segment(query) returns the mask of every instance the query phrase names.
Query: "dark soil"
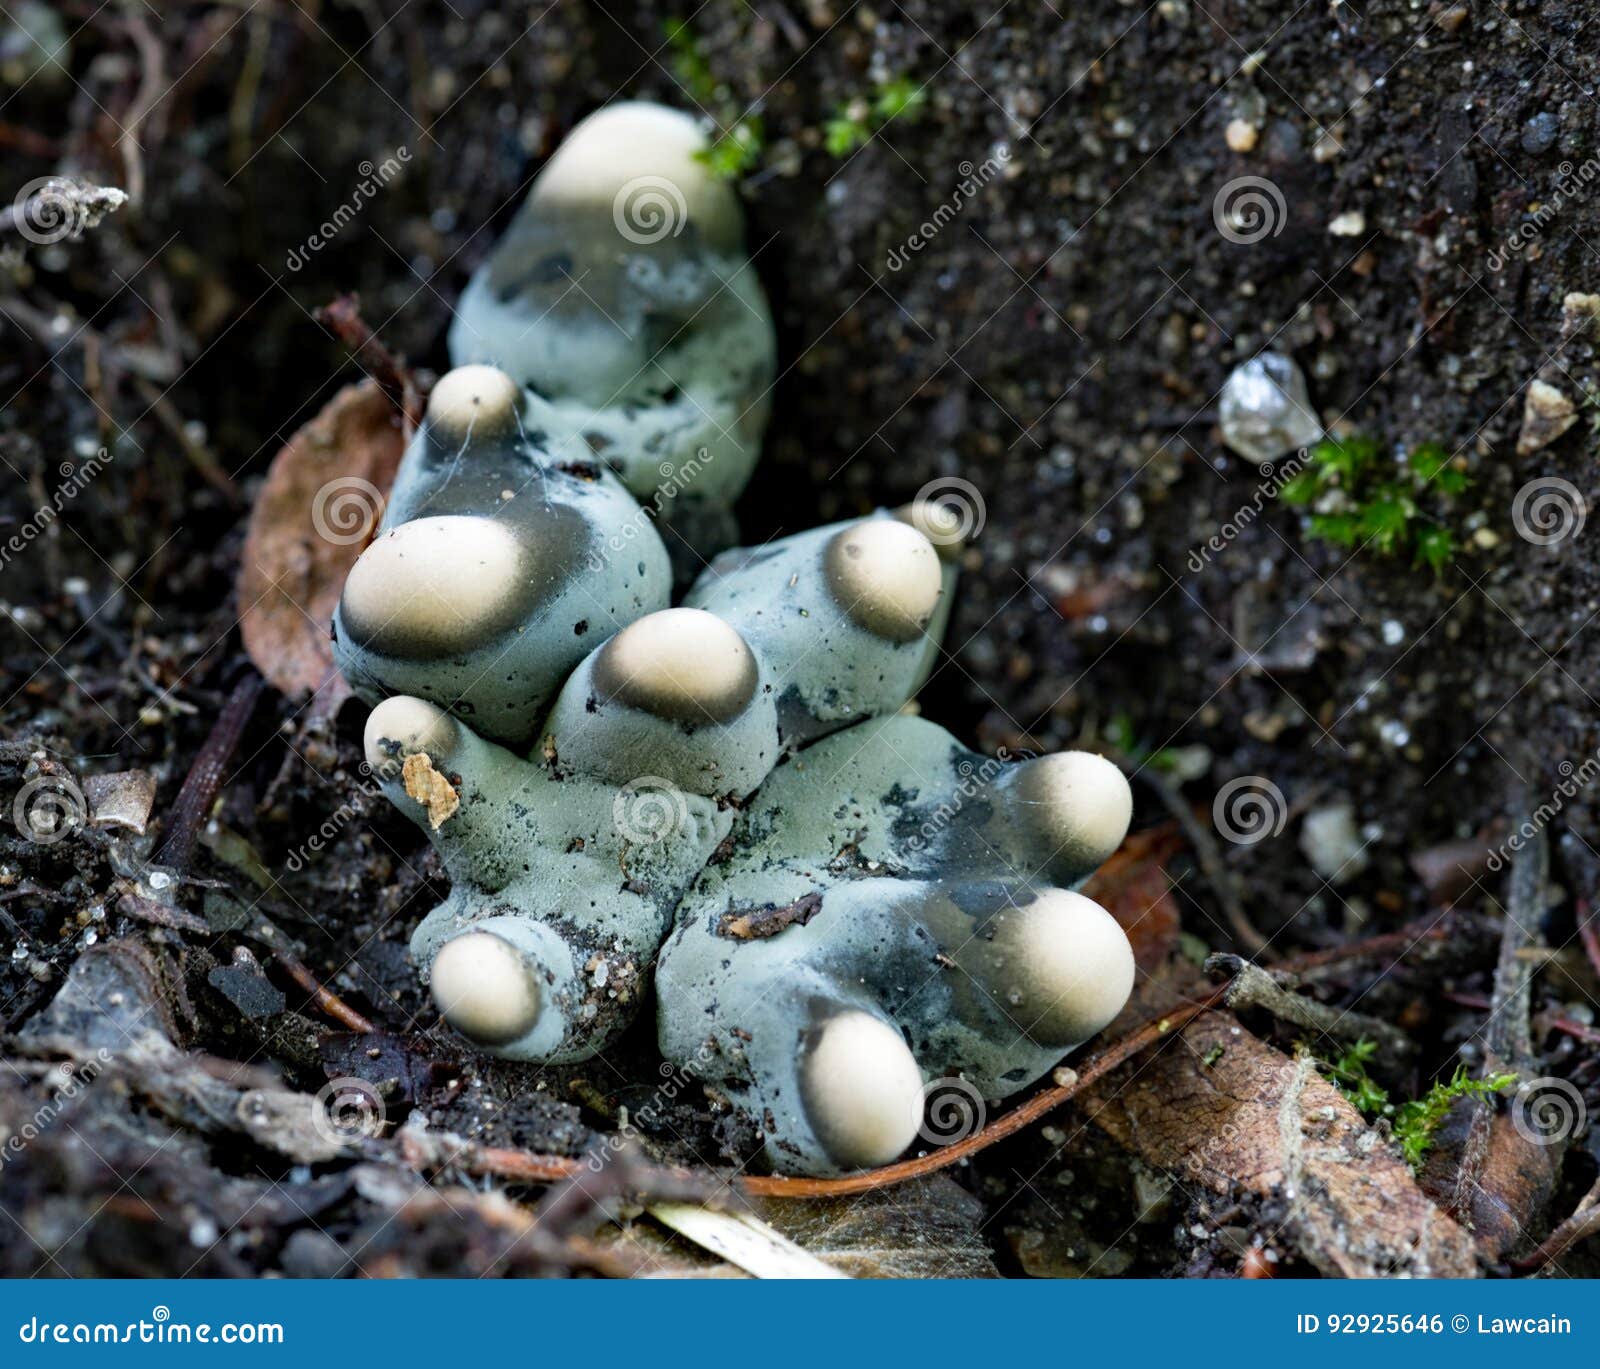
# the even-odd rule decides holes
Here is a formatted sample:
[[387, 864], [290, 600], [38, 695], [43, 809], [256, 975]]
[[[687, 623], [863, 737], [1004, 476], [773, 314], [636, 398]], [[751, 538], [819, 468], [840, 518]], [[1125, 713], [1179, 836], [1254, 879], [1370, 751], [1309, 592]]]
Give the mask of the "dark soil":
[[[981, 748], [1103, 748], [1136, 772], [1137, 827], [1171, 820], [1172, 781], [1142, 782], [1184, 747], [1181, 798], [1205, 818], [1218, 788], [1242, 775], [1270, 778], [1291, 809], [1281, 836], [1221, 851], [1249, 918], [1283, 955], [1405, 925], [1435, 904], [1412, 862], [1437, 848], [1502, 832], [1596, 753], [1600, 593], [1589, 535], [1535, 547], [1512, 526], [1513, 495], [1532, 478], [1558, 475], [1596, 497], [1592, 412], [1546, 450], [1516, 455], [1526, 384], [1540, 375], [1578, 401], [1597, 384], [1595, 329], [1563, 327], [1563, 297], [1600, 288], [1600, 201], [1580, 175], [1595, 150], [1600, 49], [1588, 4], [1241, 3], [955, 5], [765, 0], [692, 12], [717, 117], [758, 108], [768, 145], [743, 186], [754, 256], [779, 318], [783, 372], [765, 458], [741, 510], [747, 541], [905, 500], [937, 475], [972, 481], [988, 506], [925, 712]], [[0, 1029], [26, 1030], [89, 946], [135, 935], [158, 947], [182, 1045], [267, 1068], [308, 1092], [358, 1068], [270, 953], [273, 933], [385, 1034], [383, 1074], [432, 1125], [489, 1145], [577, 1155], [659, 1076], [648, 1023], [602, 1062], [543, 1071], [472, 1059], [435, 1024], [404, 955], [407, 936], [446, 885], [415, 829], [361, 790], [358, 704], [330, 719], [269, 690], [250, 717], [179, 903], [209, 929], [153, 928], [117, 901], [116, 880], [170, 828], [176, 794], [246, 663], [232, 588], [252, 492], [284, 440], [356, 372], [310, 311], [349, 290], [391, 350], [438, 370], [451, 303], [565, 129], [619, 92], [689, 106], [653, 4], [509, 8], [482, 3], [173, 5], [162, 23], [73, 0], [71, 77], [0, 88], [6, 193], [60, 170], [137, 193], [82, 240], [41, 247], [0, 232], [0, 539], [29, 532], [0, 562], [0, 797], [47, 773], [153, 772], [158, 823], [142, 841], [85, 829], [45, 847], [0, 828]], [[30, 1165], [0, 1170], [0, 1199], [33, 1239], [8, 1246], [7, 1272], [319, 1272], [305, 1221], [268, 1203], [235, 1234], [227, 1217], [281, 1178], [341, 1237], [372, 1219], [347, 1175], [271, 1173], [232, 1140], [131, 1138], [102, 1117], [79, 1139], [48, 1132]], [[1397, 450], [1436, 440], [1464, 458], [1472, 483], [1449, 513], [1463, 550], [1441, 573], [1310, 539], [1300, 512], [1271, 502], [1197, 572], [1189, 554], [1254, 499], [1262, 475], [1219, 441], [1215, 399], [1231, 367], [1270, 343], [1300, 360], [1324, 417]], [[1177, 1191], [1130, 1242], [1136, 1174], [1117, 1147], [1070, 1116], [956, 1171], [988, 1209], [982, 1235], [1008, 1273], [1230, 1273], [1272, 1215]], [[1554, 887], [1543, 931], [1573, 973], [1538, 980], [1536, 1009], [1593, 1022], [1575, 924], [1600, 874], [1595, 795], [1579, 792], [1551, 825]], [[1483, 1014], [1410, 993], [1402, 978], [1361, 1003], [1423, 1042], [1415, 1085], [1471, 1054]], [[652, 1140], [663, 1159], [725, 1164], [752, 1149], [715, 1098], [691, 1089]], [[926, 104], [844, 158], [825, 150], [823, 127], [838, 109], [900, 74], [925, 82]], [[1296, 841], [1305, 812], [1351, 804], [1369, 861], [1359, 877], [1331, 886]], [[1268, 177], [1286, 206], [1281, 232], [1244, 245], [1218, 232], [1212, 202], [1226, 182]], [[1185, 930], [1213, 949], [1242, 949], [1211, 879], [1185, 855], [1172, 863]], [[405, 171], [299, 266], [288, 264], [370, 171], [405, 148]], [[124, 1244], [129, 1194], [162, 1215], [194, 1208], [194, 1248]], [[1592, 1046], [1539, 1036], [1549, 1070], [1599, 1094]], [[1498, 917], [1507, 890], [1478, 863], [1461, 906]], [[103, 446], [112, 461], [40, 529], [38, 514]], [[1578, 1146], [1540, 1238], [1594, 1178]], [[969, 175], [1005, 150], [1002, 172], [924, 231]], [[1231, 152], [1224, 130], [1239, 118], [1259, 129], [1253, 151]], [[1541, 229], [1520, 251], [1495, 251], [1536, 215]], [[1451, 987], [1487, 996], [1488, 965]], [[34, 1108], [19, 1077], [7, 1125]]]

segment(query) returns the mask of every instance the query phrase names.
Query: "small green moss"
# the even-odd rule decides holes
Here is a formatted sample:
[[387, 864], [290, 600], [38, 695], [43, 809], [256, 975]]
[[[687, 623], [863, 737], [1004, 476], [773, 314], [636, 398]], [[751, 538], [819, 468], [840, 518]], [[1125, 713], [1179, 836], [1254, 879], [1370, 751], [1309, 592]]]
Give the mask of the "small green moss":
[[695, 155], [720, 179], [733, 180], [749, 173], [759, 164], [766, 144], [763, 122], [759, 116], [743, 114], [729, 87], [716, 78], [700, 46], [698, 38], [686, 20], [673, 18], [663, 22], [663, 35], [670, 51], [674, 74], [693, 102], [712, 113], [721, 130], [709, 148]]
[[843, 103], [823, 126], [824, 147], [832, 155], [839, 158], [846, 157], [871, 139], [874, 134], [896, 118], [914, 119], [927, 104], [926, 85], [909, 76], [901, 75], [878, 84], [871, 98], [858, 98]]
[[1458, 541], [1442, 519], [1450, 501], [1471, 483], [1464, 469], [1441, 443], [1420, 443], [1398, 463], [1385, 461], [1378, 443], [1367, 436], [1324, 439], [1309, 450], [1305, 466], [1282, 485], [1278, 496], [1287, 504], [1308, 509], [1307, 535], [1346, 550], [1369, 549], [1383, 556], [1408, 556], [1413, 564], [1440, 573], [1457, 555]]
[[673, 71], [685, 90], [696, 103], [710, 105], [717, 102], [726, 92], [716, 79], [700, 47], [698, 38], [686, 20], [670, 18], [663, 22], [663, 33], [672, 56]]
[[753, 115], [736, 121], [720, 134], [710, 147], [698, 155], [719, 179], [731, 180], [747, 174], [759, 165], [765, 146], [764, 124], [760, 117]]
[[1394, 1105], [1385, 1089], [1369, 1076], [1367, 1066], [1376, 1053], [1378, 1043], [1365, 1039], [1358, 1041], [1336, 1061], [1320, 1062], [1323, 1072], [1358, 1110], [1368, 1117], [1386, 1116], [1391, 1119], [1392, 1131], [1404, 1157], [1414, 1170], [1420, 1167], [1453, 1105], [1461, 1098], [1491, 1096], [1516, 1084], [1516, 1075], [1507, 1073], [1480, 1078], [1469, 1078], [1465, 1066], [1459, 1066], [1448, 1081], [1437, 1081], [1421, 1098]]
[[1516, 1083], [1515, 1074], [1499, 1074], [1480, 1079], [1468, 1077], [1465, 1066], [1459, 1066], [1450, 1080], [1436, 1082], [1422, 1098], [1401, 1105], [1394, 1117], [1394, 1133], [1408, 1162], [1415, 1168], [1419, 1167], [1454, 1103], [1463, 1097], [1485, 1097], [1503, 1091]]
[[1366, 1065], [1376, 1054], [1377, 1042], [1365, 1039], [1357, 1041], [1338, 1061], [1324, 1063], [1323, 1070], [1358, 1111], [1370, 1116], [1383, 1113], [1388, 1107], [1388, 1093], [1370, 1077]]
[[823, 128], [824, 146], [829, 154], [837, 158], [845, 157], [870, 139], [873, 130], [866, 120], [850, 113], [848, 108], [844, 108], [825, 123]]
[[899, 117], [918, 114], [926, 103], [925, 85], [908, 76], [899, 76], [879, 86], [872, 108], [874, 117], [879, 126]]

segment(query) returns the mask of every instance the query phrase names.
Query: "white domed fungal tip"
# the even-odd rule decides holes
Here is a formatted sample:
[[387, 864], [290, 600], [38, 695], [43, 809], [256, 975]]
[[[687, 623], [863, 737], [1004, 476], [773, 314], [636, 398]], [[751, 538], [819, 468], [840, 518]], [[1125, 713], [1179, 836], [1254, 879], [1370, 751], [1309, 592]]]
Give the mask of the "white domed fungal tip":
[[636, 243], [647, 244], [678, 236], [691, 221], [716, 247], [735, 248], [742, 234], [742, 216], [734, 189], [713, 175], [700, 156], [710, 145], [697, 120], [681, 111], [648, 102], [626, 101], [609, 105], [582, 120], [564, 140], [536, 179], [530, 198], [536, 204], [604, 207], [612, 211], [619, 232]]
[[922, 1073], [898, 1029], [864, 1011], [850, 1009], [827, 1020], [811, 1043], [801, 1070], [802, 1101], [815, 1133], [834, 1162], [844, 1168], [865, 1168], [888, 1163], [901, 1154], [915, 1138], [922, 1123], [924, 1095]]
[[857, 624], [876, 635], [897, 642], [909, 642], [921, 637], [943, 589], [939, 558], [928, 537], [910, 525], [893, 519], [875, 518], [842, 529], [829, 542], [823, 556], [824, 577], [834, 597]]
[[1047, 889], [1027, 907], [1006, 910], [1003, 924], [997, 927], [993, 946], [1004, 960], [999, 987], [1011, 1017], [1030, 1037], [1044, 1045], [1075, 1045], [1089, 1039], [1111, 1022], [1126, 1003], [1133, 988], [1135, 965], [1131, 943], [1113, 916], [1091, 899], [1069, 890]]
[[491, 933], [469, 931], [446, 942], [439, 950], [431, 967], [431, 990], [436, 1005], [452, 1028], [476, 1043], [492, 1046], [509, 1044], [530, 1032], [539, 1016], [541, 1001], [537, 979], [523, 955], [507, 941]]
[[1043, 835], [1069, 864], [1086, 871], [1100, 865], [1121, 845], [1131, 822], [1133, 800], [1130, 785], [1119, 767], [1104, 757], [1083, 750], [1049, 755], [1024, 762], [1018, 771], [1013, 793], [1023, 806], [1022, 819]]
[[595, 659], [594, 681], [601, 694], [655, 715], [683, 722], [727, 722], [742, 712], [756, 691], [759, 673], [754, 656], [740, 634], [721, 618], [699, 608], [671, 608], [647, 615], [622, 630], [603, 647]]
[[426, 413], [427, 424], [442, 436], [459, 440], [469, 434], [486, 437], [503, 433], [514, 427], [522, 402], [521, 390], [507, 373], [488, 365], [467, 365], [450, 370], [438, 380], [429, 397]]
[[966, 546], [966, 525], [960, 510], [947, 503], [934, 500], [920, 499], [896, 509], [893, 516], [901, 522], [908, 524], [926, 537], [934, 547], [941, 561], [948, 563], [958, 561]]
[[457, 734], [457, 724], [449, 714], [432, 703], [415, 697], [397, 696], [382, 701], [369, 715], [364, 732], [364, 753], [370, 768], [379, 773], [395, 762], [395, 756], [424, 753], [436, 759], [448, 754], [454, 746]]
[[437, 655], [466, 651], [520, 621], [530, 559], [510, 527], [494, 519], [476, 516], [450, 515], [414, 519], [387, 532], [362, 553], [348, 575], [341, 600], [341, 617], [345, 629], [356, 645], [387, 655]]

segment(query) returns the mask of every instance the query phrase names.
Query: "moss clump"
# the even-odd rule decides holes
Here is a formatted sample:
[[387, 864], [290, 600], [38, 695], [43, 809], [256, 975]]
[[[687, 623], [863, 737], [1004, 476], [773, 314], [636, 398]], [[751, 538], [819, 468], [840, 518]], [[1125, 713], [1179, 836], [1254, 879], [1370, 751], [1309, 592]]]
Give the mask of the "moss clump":
[[1413, 565], [1429, 567], [1437, 574], [1454, 559], [1459, 544], [1443, 518], [1451, 500], [1470, 483], [1461, 463], [1439, 442], [1422, 443], [1396, 461], [1384, 462], [1378, 441], [1369, 437], [1328, 438], [1309, 449], [1303, 467], [1281, 488], [1280, 497], [1290, 505], [1309, 508], [1309, 537], [1351, 550], [1370, 549], [1383, 556], [1410, 557]]
[[695, 103], [713, 114], [719, 130], [707, 148], [695, 154], [719, 180], [734, 180], [756, 169], [765, 149], [764, 123], [759, 115], [742, 113], [729, 87], [716, 78], [688, 21], [670, 18], [663, 23], [663, 35], [672, 55], [672, 66], [677, 79]]
[[1461, 1098], [1491, 1096], [1516, 1084], [1515, 1074], [1497, 1074], [1482, 1078], [1469, 1077], [1465, 1067], [1460, 1065], [1449, 1079], [1436, 1082], [1419, 1098], [1395, 1105], [1386, 1090], [1372, 1078], [1366, 1067], [1377, 1051], [1377, 1043], [1363, 1038], [1335, 1062], [1320, 1062], [1323, 1071], [1358, 1110], [1370, 1117], [1384, 1116], [1390, 1118], [1393, 1134], [1407, 1162], [1415, 1169], [1420, 1167], [1453, 1105]]
[[869, 141], [874, 134], [896, 118], [914, 119], [926, 104], [926, 86], [909, 76], [902, 75], [879, 84], [872, 98], [859, 98], [846, 102], [824, 126], [824, 143], [828, 152], [835, 157], [845, 157]]

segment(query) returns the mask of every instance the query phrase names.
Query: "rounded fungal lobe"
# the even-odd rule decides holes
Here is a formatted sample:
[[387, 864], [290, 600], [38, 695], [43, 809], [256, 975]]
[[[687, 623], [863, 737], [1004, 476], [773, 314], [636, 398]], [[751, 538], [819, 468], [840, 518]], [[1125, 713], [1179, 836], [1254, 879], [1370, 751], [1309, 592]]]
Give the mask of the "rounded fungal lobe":
[[[626, 235], [634, 226], [634, 241], [678, 235], [689, 222], [718, 250], [736, 251], [742, 237], [742, 214], [734, 188], [714, 175], [700, 156], [710, 145], [695, 118], [683, 112], [648, 102], [625, 100], [600, 109], [575, 126], [537, 177], [530, 202], [551, 207], [602, 208], [616, 219], [618, 231]], [[629, 203], [629, 196], [654, 197], [650, 203]]]
[[1008, 782], [1014, 816], [1038, 835], [1048, 848], [1045, 858], [1052, 867], [1065, 866], [1077, 877], [1098, 867], [1120, 846], [1129, 829], [1132, 813], [1132, 793], [1126, 777], [1112, 761], [1090, 752], [1076, 751], [1048, 755], [1023, 762]]
[[902, 1153], [915, 1139], [923, 1117], [923, 1081], [920, 1069], [898, 1029], [866, 1011], [848, 1010], [828, 1018], [806, 1043], [800, 1075], [802, 1101], [812, 1129], [832, 1160], [842, 1168], [865, 1168], [888, 1163]]
[[877, 518], [849, 525], [830, 539], [823, 556], [824, 580], [835, 599], [858, 625], [876, 635], [898, 643], [913, 641], [922, 636], [943, 592], [940, 560], [931, 542], [916, 527], [891, 519]]
[[663, 718], [687, 724], [729, 722], [747, 707], [757, 688], [759, 672], [754, 655], [737, 630], [711, 613], [691, 608], [674, 608], [653, 613], [630, 624], [608, 642], [595, 658], [593, 677], [596, 688], [605, 697]]
[[434, 1001], [450, 1026], [475, 1043], [490, 1047], [507, 1045], [526, 1035], [538, 1021], [541, 1005], [538, 981], [523, 955], [507, 941], [490, 932], [470, 931], [445, 942], [435, 957], [431, 969], [431, 989]]
[[442, 439], [461, 441], [468, 437], [487, 438], [504, 436], [516, 430], [523, 401], [522, 391], [507, 373], [492, 366], [472, 364], [451, 369], [437, 381], [429, 397], [425, 418], [427, 426]]
[[398, 759], [410, 754], [423, 753], [438, 761], [453, 751], [458, 735], [458, 725], [450, 715], [436, 705], [422, 699], [408, 696], [395, 696], [381, 702], [369, 713], [364, 732], [364, 753], [368, 764], [375, 773], [384, 774], [395, 765]]
[[461, 654], [520, 624], [535, 605], [540, 581], [538, 559], [512, 529], [496, 519], [463, 514], [418, 518], [387, 531], [362, 553], [347, 576], [340, 608], [342, 627], [356, 646], [387, 656], [428, 658]]
[[1052, 888], [1043, 890], [1029, 903], [1005, 908], [989, 918], [984, 933], [958, 956], [964, 966], [989, 987], [1017, 1027], [1042, 1046], [1077, 1046], [1103, 1029], [1123, 1007], [1132, 992], [1135, 966], [1131, 944], [1115, 918], [1098, 904], [1079, 893]]

